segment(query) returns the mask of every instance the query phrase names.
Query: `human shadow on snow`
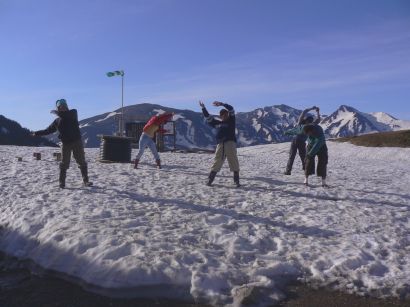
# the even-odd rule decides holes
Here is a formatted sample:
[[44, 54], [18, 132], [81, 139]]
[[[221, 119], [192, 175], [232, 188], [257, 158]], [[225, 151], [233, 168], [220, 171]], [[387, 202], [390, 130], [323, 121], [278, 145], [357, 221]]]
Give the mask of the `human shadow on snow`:
[[[317, 195], [288, 190], [282, 191], [284, 195], [285, 194], [291, 195], [295, 197], [315, 198], [316, 199], [332, 201], [350, 201], [356, 203], [366, 203], [376, 205], [385, 205], [393, 207], [410, 207], [410, 205], [388, 201], [379, 201], [372, 199], [364, 198], [344, 197], [340, 197], [324, 194], [326, 195]], [[300, 182], [287, 182], [269, 178], [261, 177], [252, 177], [245, 179], [252, 181], [252, 180], [261, 181], [268, 184], [278, 186], [282, 185], [293, 184], [300, 185]], [[376, 194], [383, 195], [388, 195], [401, 197], [406, 199], [410, 199], [410, 195], [403, 195], [392, 193], [386, 193], [376, 192]], [[373, 192], [359, 190], [353, 189], [346, 189], [351, 191], [362, 192], [372, 194]], [[248, 189], [252, 190], [252, 186]]]
[[195, 204], [178, 199], [173, 199], [157, 198], [132, 192], [119, 190], [114, 188], [111, 188], [106, 191], [114, 191], [117, 195], [143, 203], [154, 202], [163, 205], [170, 205], [177, 206], [180, 208], [200, 212], [209, 212], [213, 214], [219, 214], [229, 216], [237, 220], [244, 220], [255, 223], [268, 225], [285, 229], [292, 232], [296, 232], [308, 236], [323, 237], [328, 238], [339, 234], [338, 232], [331, 230], [324, 229], [314, 226], [308, 226], [293, 224], [286, 224], [285, 222], [275, 221], [265, 217], [256, 216], [245, 213], [239, 213], [233, 209], [218, 208], [196, 204]]
[[[244, 185], [239, 188], [239, 190], [265, 192], [280, 192], [282, 197], [289, 195], [298, 198], [304, 198], [317, 199], [327, 201], [332, 201], [336, 202], [341, 201], [349, 201], [355, 203], [362, 203], [380, 206], [388, 206], [398, 208], [406, 207], [410, 208], [410, 205], [402, 203], [398, 203], [389, 201], [378, 201], [373, 199], [352, 197], [340, 197], [327, 194], [315, 194], [289, 190], [284, 191], [274, 187], [290, 184], [300, 185], [300, 182], [287, 182], [269, 178], [261, 177], [242, 177], [243, 180], [250, 181], [260, 181], [268, 184], [269, 186]], [[205, 180], [207, 174], [198, 172], [180, 171], [181, 173], [204, 176]], [[237, 187], [216, 183], [214, 187], [220, 187], [232, 189], [238, 189]], [[407, 199], [407, 196], [393, 193], [377, 193], [382, 195], [384, 194], [402, 197]], [[221, 175], [217, 177], [231, 179], [231, 177]], [[349, 189], [359, 192], [369, 193], [367, 191], [362, 191], [353, 189]], [[171, 170], [166, 170], [167, 172], [171, 172]], [[94, 187], [95, 190], [98, 187]]]
[[387, 196], [391, 196], [403, 198], [408, 199], [410, 200], [410, 194], [401, 194], [388, 192], [384, 192], [372, 191], [362, 190], [350, 188], [348, 188], [345, 190], [356, 192], [368, 194], [374, 194]]
[[180, 170], [175, 171], [173, 168], [167, 167], [163, 167], [161, 171], [164, 172], [174, 173], [178, 174], [182, 174], [198, 176], [203, 176], [204, 178], [208, 176], [208, 174], [204, 172], [193, 171], [189, 171], [189, 168], [187, 167], [181, 167]]
[[290, 181], [283, 181], [275, 179], [264, 177], [248, 177], [250, 178], [244, 177], [243, 179], [256, 181], [260, 181], [266, 183], [270, 185], [286, 185], [293, 184], [300, 185], [301, 183], [302, 182]]
[[410, 205], [398, 203], [383, 201], [378, 201], [371, 199], [361, 198], [345, 197], [343, 198], [335, 197], [328, 195], [316, 195], [305, 193], [294, 191], [286, 191], [284, 193], [297, 197], [313, 198], [322, 200], [335, 201], [349, 201], [355, 203], [365, 203], [373, 205], [383, 206], [400, 207], [410, 207]]

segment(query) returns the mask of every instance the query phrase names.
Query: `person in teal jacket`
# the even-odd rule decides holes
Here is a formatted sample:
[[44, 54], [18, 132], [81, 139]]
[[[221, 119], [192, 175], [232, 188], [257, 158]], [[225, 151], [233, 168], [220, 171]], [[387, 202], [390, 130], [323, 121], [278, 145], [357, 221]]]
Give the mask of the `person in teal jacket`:
[[328, 187], [326, 183], [327, 172], [328, 156], [328, 149], [326, 143], [324, 132], [321, 126], [317, 124], [310, 124], [304, 126], [303, 131], [308, 137], [307, 141], [308, 143], [307, 148], [307, 152], [305, 162], [305, 180], [304, 184], [308, 186], [308, 176], [315, 174], [315, 158], [317, 155], [318, 160], [316, 172], [317, 176], [322, 178], [322, 187]]

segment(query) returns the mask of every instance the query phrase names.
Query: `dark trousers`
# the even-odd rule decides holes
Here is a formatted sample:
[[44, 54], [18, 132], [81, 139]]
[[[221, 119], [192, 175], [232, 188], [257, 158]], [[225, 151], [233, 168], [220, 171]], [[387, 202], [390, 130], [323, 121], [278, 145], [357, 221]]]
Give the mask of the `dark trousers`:
[[317, 176], [321, 177], [325, 179], [327, 175], [328, 153], [328, 149], [326, 145], [326, 143], [318, 152], [315, 156], [308, 158], [309, 157], [306, 158], [305, 169], [305, 175], [307, 176], [315, 174], [315, 158], [317, 155], [318, 159], [318, 160], [316, 172]]
[[289, 155], [288, 163], [287, 164], [286, 171], [291, 172], [296, 155], [297, 152], [299, 152], [299, 155], [302, 162], [303, 170], [305, 169], [306, 146], [305, 142], [294, 140], [293, 140], [291, 144]]
[[80, 140], [70, 143], [63, 143], [61, 148], [62, 152], [62, 161], [60, 164], [60, 168], [65, 170], [69, 168], [70, 164], [71, 157], [71, 153], [73, 153], [74, 158], [76, 161], [79, 167], [82, 168], [87, 167], [87, 162], [86, 164], [84, 149], [83, 145], [82, 140]]

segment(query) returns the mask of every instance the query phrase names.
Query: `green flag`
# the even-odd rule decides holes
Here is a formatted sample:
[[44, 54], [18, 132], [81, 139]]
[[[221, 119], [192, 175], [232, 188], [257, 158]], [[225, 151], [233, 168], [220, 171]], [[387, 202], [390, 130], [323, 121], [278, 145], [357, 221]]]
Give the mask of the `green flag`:
[[122, 71], [115, 71], [106, 73], [106, 74], [108, 77], [119, 76], [124, 76], [124, 71], [120, 70]]

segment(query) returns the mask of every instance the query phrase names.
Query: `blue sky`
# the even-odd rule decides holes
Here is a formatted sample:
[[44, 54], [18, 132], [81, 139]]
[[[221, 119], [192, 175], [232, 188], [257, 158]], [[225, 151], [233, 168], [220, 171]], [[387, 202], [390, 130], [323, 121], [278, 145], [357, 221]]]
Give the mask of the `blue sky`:
[[0, 53], [1, 65], [0, 86], [0, 113], [31, 129], [43, 128], [54, 118], [49, 113], [56, 99], [67, 98], [70, 106], [78, 109], [81, 119], [119, 108], [120, 102], [120, 78], [109, 78], [104, 75], [110, 70], [125, 69], [125, 105], [147, 102], [179, 108], [196, 109], [198, 98], [209, 103], [214, 100], [228, 101], [241, 111], [282, 103], [301, 109], [315, 104], [321, 106], [324, 113], [333, 112], [340, 104], [347, 104], [365, 112], [384, 111], [402, 119], [410, 119], [410, 1], [390, 0], [342, 0], [89, 0], [85, 1], [37, 0], [0, 0]]

